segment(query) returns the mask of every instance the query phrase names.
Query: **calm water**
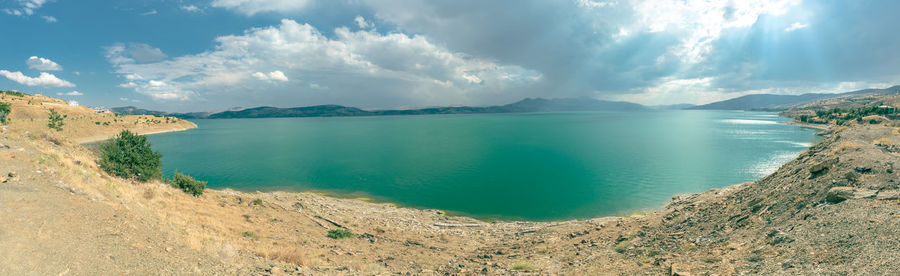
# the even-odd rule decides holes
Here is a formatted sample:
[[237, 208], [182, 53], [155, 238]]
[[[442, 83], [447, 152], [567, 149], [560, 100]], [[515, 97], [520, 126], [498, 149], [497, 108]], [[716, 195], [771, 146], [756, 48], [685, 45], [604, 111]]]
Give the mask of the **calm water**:
[[153, 147], [163, 153], [164, 174], [171, 175], [175, 168], [208, 182], [210, 187], [252, 191], [261, 190], [321, 191], [355, 197], [366, 197], [412, 207], [433, 208], [483, 218], [550, 220], [627, 214], [638, 210], [661, 207], [674, 194], [695, 192], [759, 179], [795, 157], [814, 142], [814, 130], [776, 123], [785, 119], [769, 113], [714, 111], [655, 111], [651, 112], [595, 112], [374, 117], [196, 120], [199, 129], [150, 136]]

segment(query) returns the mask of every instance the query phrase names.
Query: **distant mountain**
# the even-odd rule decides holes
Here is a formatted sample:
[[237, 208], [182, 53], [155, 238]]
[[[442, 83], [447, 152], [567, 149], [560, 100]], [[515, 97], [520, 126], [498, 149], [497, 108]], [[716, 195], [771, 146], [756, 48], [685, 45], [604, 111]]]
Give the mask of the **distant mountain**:
[[528, 98], [511, 104], [501, 106], [489, 107], [487, 108], [493, 112], [500, 113], [529, 112], [575, 111], [610, 110], [618, 111], [637, 110], [647, 109], [644, 105], [627, 102], [609, 101], [586, 98], [543, 99], [541, 98]]
[[785, 110], [790, 108], [823, 100], [857, 95], [870, 94], [895, 94], [900, 93], [900, 85], [882, 89], [867, 89], [849, 92], [834, 94], [819, 94], [813, 93], [797, 95], [754, 94], [698, 106], [692, 107], [687, 109], [697, 109], [736, 110]]
[[348, 107], [336, 105], [320, 105], [316, 106], [285, 108], [270, 107], [266, 106], [262, 107], [249, 108], [237, 111], [227, 111], [216, 113], [209, 115], [210, 119], [233, 118], [261, 118], [284, 117], [326, 117], [349, 116], [371, 116], [372, 112], [363, 110], [358, 108]]
[[585, 98], [571, 99], [551, 99], [529, 98], [514, 103], [500, 106], [478, 107], [435, 107], [416, 109], [390, 110], [365, 110], [357, 108], [337, 105], [324, 105], [288, 108], [266, 107], [249, 108], [237, 111], [226, 111], [212, 114], [207, 117], [212, 119], [235, 118], [262, 118], [285, 117], [324, 117], [405, 115], [454, 114], [489, 113], [513, 113], [536, 112], [571, 111], [612, 110], [616, 111], [633, 110], [643, 110], [647, 108], [638, 104], [623, 102], [608, 101]]
[[687, 109], [697, 106], [693, 104], [681, 103], [683, 104], [662, 105], [648, 106], [648, 108], [658, 110], [678, 110]]
[[691, 107], [690, 109], [717, 110], [749, 110], [772, 109], [776, 109], [781, 106], [786, 106], [806, 103], [825, 98], [834, 96], [837, 94], [814, 94], [792, 95], [754, 94], [713, 103]]
[[[177, 113], [151, 110], [143, 109], [137, 107], [131, 106], [127, 106], [125, 107], [115, 107], [109, 109], [114, 113], [120, 115], [161, 115], [180, 118], [185, 119], [197, 119], [208, 118], [210, 115], [222, 112], [224, 111], [207, 111], [199, 112]], [[232, 111], [241, 110], [244, 108], [236, 107], [225, 110], [226, 111]]]
[[163, 115], [168, 114], [167, 112], [148, 110], [139, 108], [132, 106], [127, 106], [125, 107], [115, 107], [110, 109], [113, 113], [121, 115]]

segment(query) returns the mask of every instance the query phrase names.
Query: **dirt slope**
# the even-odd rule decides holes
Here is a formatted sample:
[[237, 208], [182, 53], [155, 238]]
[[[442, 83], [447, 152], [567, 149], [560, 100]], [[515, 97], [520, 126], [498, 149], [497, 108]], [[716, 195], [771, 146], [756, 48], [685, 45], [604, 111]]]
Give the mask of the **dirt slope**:
[[[106, 175], [96, 166], [96, 155], [77, 143], [89, 137], [111, 136], [114, 128], [93, 123], [108, 116], [74, 110], [61, 111], [79, 119], [62, 132], [46, 130], [45, 110], [31, 102], [14, 105], [13, 120], [0, 134], [0, 222], [0, 275], [193, 274], [328, 275], [437, 274], [560, 274], [564, 275], [633, 274], [890, 274], [900, 268], [900, 224], [897, 175], [893, 164], [900, 162], [900, 138], [896, 128], [884, 125], [864, 125], [840, 130], [764, 179], [693, 195], [679, 196], [665, 209], [644, 216], [625, 218], [612, 217], [562, 222], [485, 222], [463, 217], [448, 217], [436, 210], [418, 210], [304, 193], [249, 193], [226, 190], [209, 190], [200, 197], [192, 197], [159, 182], [135, 183]], [[154, 123], [146, 116], [113, 117], [120, 128], [139, 126], [136, 131], [176, 129], [191, 126], [186, 122]], [[330, 239], [327, 232], [345, 228], [356, 235], [350, 239]]]

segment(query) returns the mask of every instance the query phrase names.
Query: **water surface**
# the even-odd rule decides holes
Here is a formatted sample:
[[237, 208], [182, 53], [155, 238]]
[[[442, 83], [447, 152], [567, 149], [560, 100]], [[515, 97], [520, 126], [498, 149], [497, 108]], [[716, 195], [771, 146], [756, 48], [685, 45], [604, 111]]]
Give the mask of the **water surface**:
[[252, 191], [259, 190], [324, 191], [335, 194], [367, 197], [413, 207], [439, 209], [480, 218], [555, 220], [626, 214], [639, 210], [661, 207], [673, 194], [697, 192], [758, 179], [772, 172], [807, 148], [815, 139], [813, 130], [777, 123], [786, 120], [770, 113], [716, 111], [654, 111], [650, 112], [591, 112], [367, 117], [194, 120], [200, 127], [191, 131], [150, 135], [153, 147], [163, 153], [164, 174], [171, 175], [175, 168], [210, 183], [208, 187]]

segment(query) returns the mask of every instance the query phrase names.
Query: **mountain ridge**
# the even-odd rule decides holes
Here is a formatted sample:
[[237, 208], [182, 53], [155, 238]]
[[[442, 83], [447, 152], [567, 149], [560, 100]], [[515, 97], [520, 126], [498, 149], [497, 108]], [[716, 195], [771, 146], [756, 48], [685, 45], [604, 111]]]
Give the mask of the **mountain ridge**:
[[900, 93], [900, 85], [896, 85], [891, 87], [880, 89], [865, 89], [847, 92], [830, 94], [828, 93], [809, 93], [797, 95], [756, 94], [747, 95], [730, 99], [692, 107], [686, 109], [701, 110], [745, 110], [768, 111], [781, 111], [802, 105], [812, 103], [821, 100], [837, 98], [865, 94], [879, 94]]
[[114, 113], [122, 115], [162, 115], [190, 119], [266, 118], [301, 117], [343, 117], [366, 116], [419, 115], [448, 114], [518, 113], [539, 112], [580, 111], [611, 110], [609, 111], [647, 110], [648, 108], [639, 104], [627, 102], [601, 100], [586, 98], [556, 98], [552, 99], [536, 98], [527, 98], [510, 104], [484, 107], [460, 106], [432, 107], [413, 109], [401, 109], [367, 110], [355, 107], [330, 104], [284, 108], [269, 106], [262, 106], [250, 108], [236, 108], [215, 112], [205, 112], [175, 113], [147, 110], [131, 106], [112, 108]]
[[131, 106], [110, 108], [114, 113], [122, 115], [161, 115], [189, 119], [265, 118], [296, 117], [340, 117], [455, 114], [517, 113], [575, 111], [624, 111], [680, 109], [695, 110], [736, 110], [759, 111], [782, 111], [823, 100], [868, 94], [900, 94], [900, 84], [888, 88], [878, 89], [867, 89], [833, 94], [823, 93], [809, 93], [797, 95], [753, 94], [701, 105], [681, 104], [649, 106], [629, 102], [601, 100], [589, 98], [527, 98], [505, 105], [483, 106], [452, 106], [398, 109], [369, 110], [355, 107], [331, 104], [283, 108], [270, 106], [263, 106], [248, 108], [235, 107], [223, 110], [179, 113], [149, 110]]

